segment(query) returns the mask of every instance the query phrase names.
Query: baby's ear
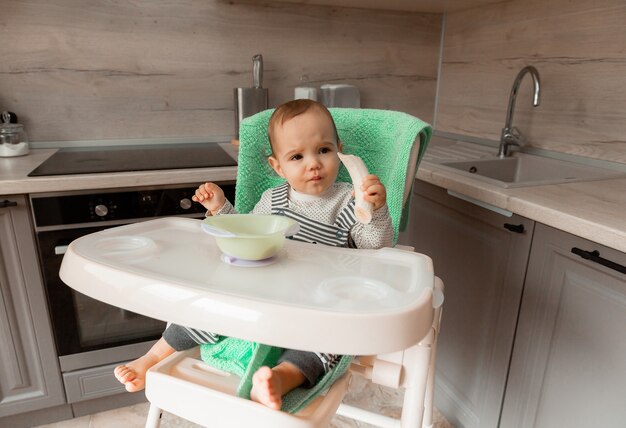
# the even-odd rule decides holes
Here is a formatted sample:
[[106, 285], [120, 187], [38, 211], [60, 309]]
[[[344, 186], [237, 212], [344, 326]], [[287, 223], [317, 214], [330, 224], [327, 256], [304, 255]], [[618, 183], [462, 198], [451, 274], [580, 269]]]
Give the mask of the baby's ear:
[[272, 168], [280, 177], [285, 178], [282, 172], [279, 161], [273, 156], [269, 156], [268, 158], [268, 162], [269, 164]]
[[339, 141], [338, 142], [338, 152], [343, 153], [343, 142]]

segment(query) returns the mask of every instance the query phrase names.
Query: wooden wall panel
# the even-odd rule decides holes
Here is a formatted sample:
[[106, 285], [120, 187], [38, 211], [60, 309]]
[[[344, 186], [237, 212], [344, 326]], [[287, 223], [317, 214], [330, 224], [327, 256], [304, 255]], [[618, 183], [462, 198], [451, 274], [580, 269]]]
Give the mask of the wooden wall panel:
[[557, 0], [514, 0], [509, 2], [448, 14], [446, 18], [440, 87], [436, 126], [438, 130], [497, 140], [504, 124], [509, 94], [517, 72], [525, 65], [533, 65], [539, 70], [542, 82], [541, 107], [531, 108], [531, 79], [527, 75], [522, 83], [516, 106], [514, 122], [527, 137], [531, 145], [543, 149], [626, 163], [626, 24], [626, 3], [617, 0], [579, 1]]
[[271, 107], [290, 99], [296, 86], [329, 83], [349, 83], [360, 87], [363, 107], [403, 110], [430, 122], [433, 117], [442, 15], [258, 2], [243, 3], [209, 0], [134, 0], [101, 0], [15, 1], [2, 1], [0, 20], [0, 108], [15, 111], [23, 122], [32, 141], [56, 141], [232, 135], [234, 126], [233, 88], [252, 86], [252, 55], [263, 53], [265, 67], [264, 86], [269, 87]]

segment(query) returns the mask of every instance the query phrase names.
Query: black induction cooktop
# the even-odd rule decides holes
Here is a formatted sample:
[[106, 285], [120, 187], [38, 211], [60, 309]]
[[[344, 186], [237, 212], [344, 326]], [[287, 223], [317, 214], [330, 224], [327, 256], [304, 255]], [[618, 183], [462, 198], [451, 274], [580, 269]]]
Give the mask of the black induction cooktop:
[[221, 147], [215, 143], [194, 143], [192, 144], [163, 144], [151, 145], [62, 148], [27, 175], [30, 176], [41, 176], [139, 171], [154, 170], [235, 166], [237, 162]]

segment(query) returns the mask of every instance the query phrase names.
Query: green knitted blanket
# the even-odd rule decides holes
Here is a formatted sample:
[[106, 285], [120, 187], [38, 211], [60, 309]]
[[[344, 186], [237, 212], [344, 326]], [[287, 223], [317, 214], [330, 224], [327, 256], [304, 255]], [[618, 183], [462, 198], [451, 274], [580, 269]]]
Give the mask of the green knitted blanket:
[[[432, 135], [431, 126], [417, 118], [402, 112], [367, 109], [330, 108], [345, 153], [359, 156], [365, 163], [370, 173], [378, 176], [386, 187], [387, 203], [394, 228], [394, 244], [396, 243], [399, 231], [404, 229], [408, 218], [408, 210], [410, 199], [403, 205], [405, 181], [411, 149], [417, 136], [420, 135], [420, 144], [417, 162], [420, 162]], [[271, 152], [267, 132], [268, 121], [274, 109], [270, 109], [244, 119], [240, 125], [240, 146], [239, 150], [235, 205], [240, 213], [250, 212], [258, 201], [263, 192], [284, 182], [269, 166], [267, 159]], [[342, 165], [337, 181], [347, 182], [351, 181], [347, 171]]]
[[[209, 344], [201, 345], [201, 359], [211, 366], [241, 377], [237, 392], [238, 396], [249, 399], [252, 386], [252, 377], [257, 370], [263, 366], [275, 367], [283, 349], [238, 339], [226, 337], [221, 339], [215, 344]], [[310, 388], [296, 388], [283, 397], [281, 410], [290, 413], [296, 413], [305, 408], [318, 396], [323, 393], [340, 377], [345, 373], [351, 363], [352, 357], [344, 355], [334, 368], [324, 375]]]

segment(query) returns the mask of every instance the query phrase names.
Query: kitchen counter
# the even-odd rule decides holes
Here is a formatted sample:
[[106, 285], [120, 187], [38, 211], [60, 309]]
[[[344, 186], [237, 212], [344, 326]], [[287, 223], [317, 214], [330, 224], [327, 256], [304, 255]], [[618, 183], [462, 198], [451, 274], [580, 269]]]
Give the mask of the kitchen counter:
[[[159, 185], [197, 183], [208, 181], [219, 181], [234, 180], [236, 176], [236, 167], [216, 167], [127, 172], [61, 175], [37, 177], [28, 177], [28, 173], [34, 169], [55, 153], [58, 149], [31, 149], [30, 154], [25, 156], [8, 158], [0, 158], [0, 195], [22, 194], [64, 191], [105, 189], [114, 188]], [[235, 159], [237, 159], [237, 150], [231, 143], [217, 143]]]
[[[442, 161], [453, 160], [458, 148], [467, 153], [473, 152], [476, 158], [495, 153], [493, 148], [462, 142], [455, 142], [446, 146], [439, 137], [435, 137], [417, 173], [417, 178], [424, 181], [467, 196], [480, 201], [626, 253], [626, 182], [626, 178], [507, 189], [463, 176], [437, 164]], [[29, 155], [17, 158], [0, 158], [0, 195], [22, 194], [48, 192], [191, 183], [231, 180], [236, 179], [236, 167], [202, 168], [167, 170], [38, 177], [28, 177], [27, 174], [54, 153], [56, 149], [33, 149]], [[236, 149], [227, 143], [218, 143], [232, 155], [236, 158]]]
[[428, 149], [417, 173], [418, 179], [522, 216], [626, 253], [626, 177], [613, 179], [527, 187], [505, 188], [490, 184], [478, 179], [472, 179], [439, 165], [440, 162], [458, 160], [458, 153], [463, 153], [462, 159], [494, 156], [498, 148], [484, 146], [434, 137], [431, 145]]

